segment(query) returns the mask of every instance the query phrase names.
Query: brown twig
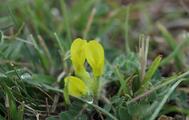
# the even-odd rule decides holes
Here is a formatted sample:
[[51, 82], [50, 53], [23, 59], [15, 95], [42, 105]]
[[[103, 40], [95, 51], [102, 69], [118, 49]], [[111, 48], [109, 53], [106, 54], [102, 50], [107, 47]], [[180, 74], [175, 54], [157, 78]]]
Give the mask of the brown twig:
[[141, 68], [140, 73], [140, 78], [142, 82], [144, 80], [145, 72], [146, 74], [147, 59], [148, 52], [149, 42], [149, 37], [148, 36], [146, 37], [143, 35], [141, 35], [139, 39], [139, 59]]
[[48, 118], [50, 112], [49, 109], [48, 98], [45, 98], [46, 104], [46, 110], [47, 112], [46, 113]]
[[[51, 112], [54, 112], [56, 110], [57, 106], [60, 96], [60, 94], [56, 94], [54, 97], [54, 100], [51, 108]], [[59, 88], [59, 85], [58, 85], [63, 77], [65, 76], [65, 71], [62, 71], [57, 78], [57, 81], [55, 87], [58, 88]]]

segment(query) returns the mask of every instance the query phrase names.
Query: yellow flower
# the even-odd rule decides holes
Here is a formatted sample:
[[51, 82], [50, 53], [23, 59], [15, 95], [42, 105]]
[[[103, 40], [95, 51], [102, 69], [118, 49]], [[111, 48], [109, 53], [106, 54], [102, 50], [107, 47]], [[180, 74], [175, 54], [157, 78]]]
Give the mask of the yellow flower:
[[94, 40], [91, 41], [87, 43], [86, 40], [83, 40], [79, 38], [77, 39], [75, 39], [71, 46], [71, 57], [72, 63], [76, 72], [77, 75], [83, 78], [88, 78], [82, 76], [86, 76], [86, 71], [84, 65], [85, 59], [87, 59], [87, 61], [91, 67], [93, 71], [94, 75], [94, 76], [98, 76], [102, 75], [104, 66], [104, 50], [100, 43], [98, 41]]
[[87, 61], [91, 67], [93, 71], [94, 76], [98, 77], [99, 76], [103, 74], [104, 64], [104, 50], [100, 43], [98, 41], [94, 40], [93, 40], [89, 42], [88, 42], [85, 48], [86, 57]]
[[[98, 41], [94, 40], [91, 41], [87, 43], [86, 40], [83, 40], [79, 38], [74, 40], [71, 46], [71, 60], [77, 77], [71, 76], [67, 77], [64, 79], [65, 83], [65, 93], [66, 93], [73, 96], [78, 97], [84, 96], [92, 92], [96, 96], [98, 96], [99, 86], [100, 83], [98, 77], [103, 74], [104, 62], [104, 50], [100, 43]], [[86, 70], [84, 66], [85, 61], [86, 59], [92, 69], [94, 77], [94, 79], [93, 81], [89, 74]]]
[[76, 72], [80, 73], [84, 71], [85, 71], [84, 64], [86, 58], [85, 53], [85, 47], [87, 42], [85, 41], [87, 40], [83, 40], [79, 38], [77, 39], [75, 39], [72, 44], [71, 47], [71, 57], [72, 63]]
[[66, 88], [67, 86], [68, 94], [75, 97], [79, 97], [87, 95], [88, 91], [89, 91], [87, 86], [86, 85], [82, 80], [78, 78], [73, 76], [68, 76], [70, 77], [67, 77], [64, 79], [65, 85]]

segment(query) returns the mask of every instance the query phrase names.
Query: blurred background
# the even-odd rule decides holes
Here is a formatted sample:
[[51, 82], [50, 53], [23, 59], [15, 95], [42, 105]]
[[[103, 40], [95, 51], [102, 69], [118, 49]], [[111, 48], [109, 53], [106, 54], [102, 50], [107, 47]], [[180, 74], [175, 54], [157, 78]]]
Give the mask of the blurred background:
[[[65, 1], [65, 3], [61, 1], [57, 1], [31, 0], [22, 0], [18, 1], [14, 0], [1, 0], [0, 11], [0, 28], [2, 32], [6, 35], [11, 36], [18, 32], [22, 32], [22, 34], [18, 34], [18, 36], [26, 40], [29, 34], [33, 34], [34, 37], [41, 36], [49, 47], [56, 47], [54, 32], [66, 43], [65, 46], [66, 50], [70, 46], [66, 44], [70, 44], [72, 40], [78, 37], [89, 39], [100, 39], [103, 43], [107, 51], [107, 55], [111, 53], [110, 59], [114, 57], [114, 54], [120, 54], [117, 52], [123, 52], [126, 48], [125, 47], [129, 46], [132, 51], [136, 51], [138, 46], [138, 40], [140, 34], [144, 34], [150, 36], [150, 49], [149, 51], [153, 50], [154, 51], [149, 53], [152, 58], [158, 54], [162, 54], [163, 56], [167, 56], [172, 49], [167, 44], [165, 39], [161, 32], [165, 29], [170, 32], [171, 36], [175, 41], [175, 43], [182, 41], [181, 35], [187, 32], [189, 24], [188, 20], [189, 4], [188, 0], [144, 0], [140, 1], [134, 0], [91, 0], [87, 1], [83, 0], [73, 0]], [[128, 41], [129, 45], [125, 44], [125, 41]], [[129, 12], [127, 11], [129, 6]], [[16, 41], [14, 40], [8, 40], [11, 41]]]

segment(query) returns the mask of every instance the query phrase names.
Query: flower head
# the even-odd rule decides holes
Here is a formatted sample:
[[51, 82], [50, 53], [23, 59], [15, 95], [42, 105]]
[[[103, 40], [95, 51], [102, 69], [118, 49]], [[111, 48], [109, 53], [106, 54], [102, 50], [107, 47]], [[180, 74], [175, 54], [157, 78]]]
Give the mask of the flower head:
[[69, 95], [77, 97], [84, 96], [88, 93], [88, 88], [84, 82], [80, 79], [76, 77], [72, 76], [68, 76], [70, 77], [67, 77], [64, 79], [65, 83], [65, 85], [68, 89], [68, 93]]
[[88, 42], [86, 46], [85, 53], [86, 51], [86, 57], [87, 61], [91, 67], [93, 71], [94, 76], [98, 77], [98, 76], [102, 75], [104, 67], [104, 50], [100, 43], [98, 41], [94, 40], [93, 40], [89, 42]]
[[[95, 79], [103, 74], [104, 62], [104, 50], [102, 46], [98, 41], [94, 40], [88, 42], [85, 40], [79, 38], [74, 40], [71, 46], [71, 60], [75, 71], [75, 75], [78, 77], [71, 76], [67, 77], [64, 79], [65, 83], [66, 92], [70, 95], [77, 97], [84, 96], [88, 93], [93, 92], [93, 94], [98, 94], [97, 92], [99, 88], [99, 80], [97, 80]], [[87, 61], [91, 67], [93, 72], [94, 78], [92, 78], [86, 70], [84, 65], [85, 61]]]
[[71, 47], [71, 57], [72, 63], [74, 67], [75, 71], [80, 72], [84, 71], [85, 70], [84, 66], [85, 58], [86, 60], [85, 51], [85, 47], [87, 42], [85, 41], [87, 40], [83, 40], [79, 38], [77, 39], [75, 39], [72, 44]]

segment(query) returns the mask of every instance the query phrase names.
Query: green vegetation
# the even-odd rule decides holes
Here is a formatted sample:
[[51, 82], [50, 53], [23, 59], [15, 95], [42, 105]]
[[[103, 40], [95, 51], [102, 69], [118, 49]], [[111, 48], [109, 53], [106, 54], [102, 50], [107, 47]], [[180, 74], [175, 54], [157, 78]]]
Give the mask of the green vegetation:
[[[189, 67], [188, 55], [189, 35], [187, 31], [189, 27], [188, 17], [189, 13], [189, 8], [186, 0], [175, 0], [171, 1], [155, 0], [143, 0], [139, 1], [125, 0], [0, 0], [0, 99], [0, 120], [75, 120], [157, 120], [168, 120], [172, 118], [176, 120], [185, 120], [189, 119], [189, 105], [188, 101], [189, 85]], [[105, 55], [104, 70], [99, 76], [95, 76], [98, 81], [94, 83], [94, 92], [98, 98], [92, 95], [82, 96], [69, 96], [69, 93], [65, 86], [64, 79], [68, 76], [78, 76], [74, 71], [74, 67], [70, 57], [70, 48], [74, 39], [79, 38], [89, 40], [96, 40], [103, 46]], [[85, 64], [86, 71], [91, 75], [93, 71], [91, 67], [91, 62]], [[101, 49], [99, 53], [103, 53]]]

